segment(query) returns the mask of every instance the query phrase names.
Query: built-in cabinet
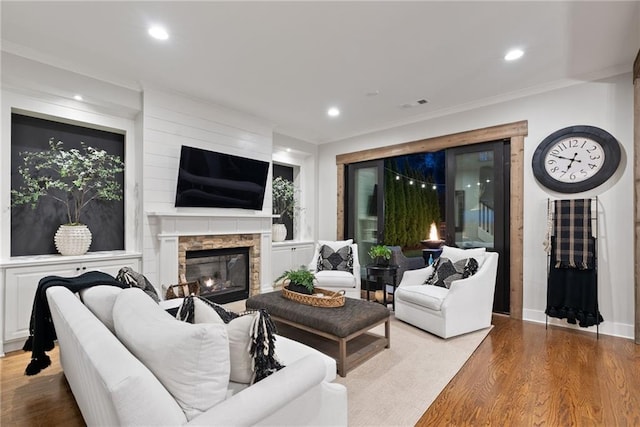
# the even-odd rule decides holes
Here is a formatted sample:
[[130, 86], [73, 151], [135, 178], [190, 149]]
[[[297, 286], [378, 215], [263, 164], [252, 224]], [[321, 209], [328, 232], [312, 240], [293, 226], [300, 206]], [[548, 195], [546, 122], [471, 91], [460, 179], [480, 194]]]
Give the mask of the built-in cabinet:
[[141, 255], [128, 253], [94, 253], [83, 256], [64, 257], [60, 256], [26, 257], [15, 258], [1, 264], [4, 289], [4, 324], [3, 347], [4, 352], [20, 349], [29, 333], [29, 325], [34, 297], [39, 281], [46, 276], [74, 277], [89, 271], [100, 271], [115, 276], [121, 268], [127, 266], [137, 271], [141, 271]]
[[315, 247], [313, 242], [296, 242], [289, 241], [285, 242], [272, 243], [272, 273], [274, 282], [283, 272], [288, 270], [297, 269], [302, 265], [306, 266], [311, 262], [314, 252]]

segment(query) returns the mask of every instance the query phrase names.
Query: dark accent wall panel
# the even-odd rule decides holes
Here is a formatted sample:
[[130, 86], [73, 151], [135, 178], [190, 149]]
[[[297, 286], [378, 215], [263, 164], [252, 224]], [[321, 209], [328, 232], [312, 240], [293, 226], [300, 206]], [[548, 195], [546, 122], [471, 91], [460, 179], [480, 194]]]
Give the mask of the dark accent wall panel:
[[[124, 141], [125, 135], [74, 125], [13, 113], [11, 129], [11, 189], [19, 187], [22, 178], [18, 172], [18, 167], [21, 162], [21, 152], [49, 149], [49, 138], [63, 141], [65, 148], [81, 148], [80, 142], [85, 142], [87, 146], [105, 150], [110, 154], [119, 156], [124, 163], [125, 158]], [[53, 237], [59, 225], [67, 222], [66, 207], [61, 203], [46, 197], [41, 199], [34, 210], [28, 205], [11, 208], [11, 256], [57, 254]], [[92, 241], [89, 251], [124, 250], [124, 198], [120, 201], [94, 201], [83, 210], [81, 221], [87, 225], [92, 233]], [[119, 179], [124, 191], [124, 172]]]

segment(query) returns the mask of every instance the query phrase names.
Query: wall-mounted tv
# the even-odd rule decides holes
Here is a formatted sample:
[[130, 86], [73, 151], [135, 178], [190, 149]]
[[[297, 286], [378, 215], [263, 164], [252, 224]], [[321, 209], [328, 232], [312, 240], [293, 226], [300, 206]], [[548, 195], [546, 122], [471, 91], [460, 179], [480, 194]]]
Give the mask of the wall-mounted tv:
[[254, 210], [262, 209], [270, 162], [251, 159], [182, 145], [180, 160], [175, 205], [177, 207], [199, 207], [238, 208]]

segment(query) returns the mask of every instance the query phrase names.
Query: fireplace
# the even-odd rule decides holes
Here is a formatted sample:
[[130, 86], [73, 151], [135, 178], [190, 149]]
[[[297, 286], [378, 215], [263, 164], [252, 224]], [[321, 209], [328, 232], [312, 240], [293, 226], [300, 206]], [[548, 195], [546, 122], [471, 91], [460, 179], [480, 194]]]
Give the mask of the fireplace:
[[[209, 235], [179, 236], [178, 241], [178, 275], [181, 281], [199, 281], [201, 285], [201, 295], [217, 303], [225, 303], [245, 299], [260, 292], [260, 267], [261, 263], [260, 234], [229, 234], [227, 235]], [[232, 274], [234, 278], [239, 275], [236, 264], [240, 261], [244, 264], [244, 268], [248, 277], [245, 281], [247, 289], [242, 292], [236, 292], [237, 285], [232, 287], [233, 291], [218, 292], [218, 296], [208, 295], [216, 292], [209, 292], [215, 287], [221, 288]], [[210, 267], [205, 267], [207, 261], [212, 255], [222, 257]], [[198, 265], [195, 271], [187, 273], [188, 262], [194, 266]], [[231, 268], [229, 272], [222, 273], [227, 267]], [[223, 265], [232, 261], [234, 265]], [[237, 257], [243, 255], [244, 261]], [[228, 275], [223, 280], [223, 274]], [[205, 258], [203, 261], [197, 258]]]
[[[249, 297], [273, 290], [271, 268], [272, 214], [209, 213], [205, 214], [195, 213], [161, 212], [147, 212], [151, 231], [157, 236], [158, 242], [157, 278], [157, 282], [164, 286], [180, 283], [186, 278], [186, 251], [230, 248], [249, 247]], [[153, 270], [153, 265], [145, 266], [148, 270]]]
[[200, 296], [213, 302], [221, 304], [246, 299], [249, 295], [249, 247], [237, 247], [233, 248], [224, 248], [186, 251], [185, 258], [185, 275], [187, 282], [198, 281], [200, 286]]

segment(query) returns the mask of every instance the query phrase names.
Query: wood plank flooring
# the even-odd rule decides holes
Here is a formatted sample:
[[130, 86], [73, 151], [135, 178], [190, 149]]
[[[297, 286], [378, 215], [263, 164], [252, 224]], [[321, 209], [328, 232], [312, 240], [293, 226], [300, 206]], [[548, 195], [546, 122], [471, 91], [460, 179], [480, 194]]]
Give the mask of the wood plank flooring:
[[542, 325], [518, 321], [501, 316], [493, 316], [494, 329], [418, 422], [417, 426], [470, 425], [531, 426], [640, 426], [640, 347], [631, 340], [601, 335], [597, 341], [595, 334], [556, 327], [547, 329]]
[[[494, 316], [494, 328], [461, 370], [442, 392], [418, 422], [417, 426], [452, 426], [475, 425], [526, 426], [540, 425], [553, 426], [625, 426], [640, 425], [640, 347], [629, 340], [601, 335], [598, 341], [593, 334], [551, 326], [547, 331], [542, 325], [518, 321], [502, 316]], [[36, 376], [28, 377], [23, 374], [31, 353], [15, 352], [0, 359], [1, 426], [80, 426], [84, 423], [60, 367], [57, 349], [49, 353], [53, 364]]]
[[25, 376], [24, 371], [30, 360], [31, 353], [20, 351], [7, 354], [4, 358], [0, 358], [0, 391], [1, 395], [0, 404], [0, 426], [27, 426], [32, 427], [47, 426], [63, 426], [67, 427], [84, 426], [85, 424], [60, 366], [57, 346], [53, 351], [47, 353], [52, 361], [52, 365], [35, 376]]

